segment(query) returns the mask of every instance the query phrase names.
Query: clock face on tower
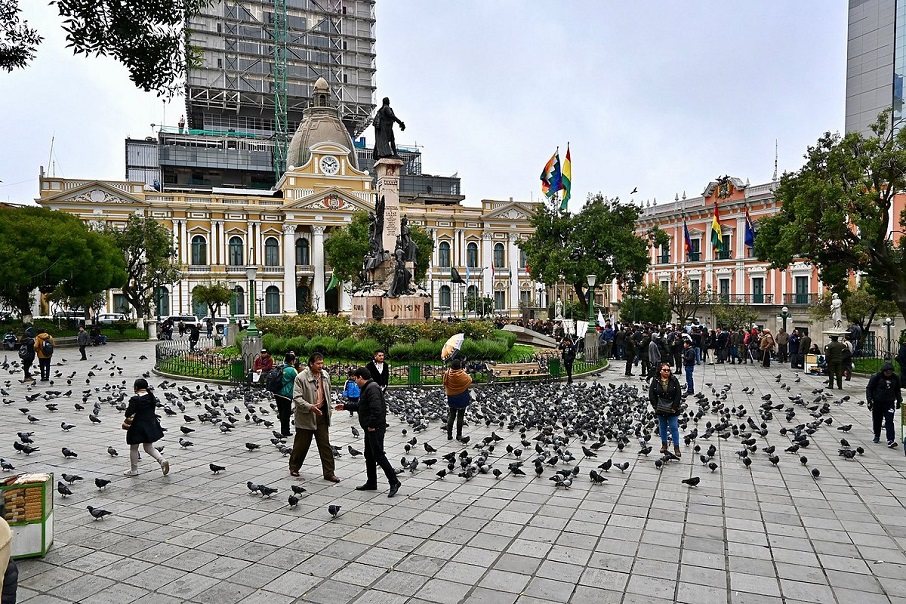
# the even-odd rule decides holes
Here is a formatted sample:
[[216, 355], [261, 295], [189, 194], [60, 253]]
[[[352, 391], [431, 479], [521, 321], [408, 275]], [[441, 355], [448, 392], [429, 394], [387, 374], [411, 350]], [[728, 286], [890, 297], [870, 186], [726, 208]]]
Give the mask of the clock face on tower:
[[339, 161], [335, 157], [331, 156], [323, 156], [320, 160], [320, 169], [324, 174], [329, 175], [335, 175], [339, 170]]

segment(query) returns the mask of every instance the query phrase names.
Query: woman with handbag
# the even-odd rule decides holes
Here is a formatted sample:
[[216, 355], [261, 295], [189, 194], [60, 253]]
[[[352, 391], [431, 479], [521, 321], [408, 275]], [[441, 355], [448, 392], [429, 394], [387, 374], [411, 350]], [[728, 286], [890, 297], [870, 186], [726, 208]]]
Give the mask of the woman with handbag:
[[662, 442], [661, 453], [665, 454], [668, 450], [668, 430], [674, 445], [674, 453], [676, 457], [681, 457], [679, 442], [678, 418], [680, 411], [681, 389], [677, 378], [673, 375], [670, 362], [661, 362], [658, 377], [652, 379], [649, 389], [649, 399], [654, 409], [658, 420], [659, 432]]
[[169, 471], [169, 464], [154, 447], [153, 443], [161, 439], [164, 434], [155, 414], [156, 404], [156, 397], [148, 391], [148, 381], [140, 377], [134, 383], [135, 396], [131, 398], [125, 413], [125, 419], [122, 426], [126, 433], [126, 441], [130, 446], [130, 469], [124, 472], [125, 476], [138, 476], [139, 445], [141, 444], [145, 452], [159, 463], [163, 475], [167, 475]]

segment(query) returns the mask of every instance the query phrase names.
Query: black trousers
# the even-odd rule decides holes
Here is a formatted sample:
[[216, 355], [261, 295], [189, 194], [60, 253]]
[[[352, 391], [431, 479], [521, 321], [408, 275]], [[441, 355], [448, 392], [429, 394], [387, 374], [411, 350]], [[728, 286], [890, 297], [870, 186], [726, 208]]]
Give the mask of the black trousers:
[[633, 375], [632, 370], [634, 359], [633, 357], [627, 356], [626, 360], [625, 375], [628, 376]]
[[448, 411], [447, 430], [448, 435], [452, 433], [453, 424], [456, 419], [457, 434], [457, 438], [461, 438], [462, 434], [462, 430], [464, 423], [464, 419], [465, 407], [461, 408], [449, 407]]
[[79, 351], [81, 355], [81, 360], [85, 360], [87, 359], [85, 350], [87, 346], [83, 345], [79, 345]]
[[894, 423], [895, 412], [894, 403], [882, 403], [874, 402], [872, 412], [873, 432], [876, 437], [880, 436], [883, 421], [886, 432], [886, 437], [888, 442], [895, 442], [896, 438]]
[[284, 396], [275, 394], [274, 396], [277, 407], [277, 412], [281, 428], [281, 434], [284, 436], [289, 436], [290, 432], [291, 406], [291, 400]]
[[48, 381], [50, 374], [51, 358], [42, 358], [38, 357], [39, 366], [40, 370], [40, 379], [43, 381]]
[[573, 365], [573, 361], [565, 361], [564, 366], [567, 376], [567, 384], [571, 384], [572, 382]]
[[373, 431], [365, 430], [364, 437], [364, 455], [366, 466], [366, 484], [370, 487], [377, 487], [377, 466], [381, 467], [390, 485], [396, 484], [398, 481], [395, 471], [387, 459], [384, 449], [384, 444], [385, 428], [378, 428]]

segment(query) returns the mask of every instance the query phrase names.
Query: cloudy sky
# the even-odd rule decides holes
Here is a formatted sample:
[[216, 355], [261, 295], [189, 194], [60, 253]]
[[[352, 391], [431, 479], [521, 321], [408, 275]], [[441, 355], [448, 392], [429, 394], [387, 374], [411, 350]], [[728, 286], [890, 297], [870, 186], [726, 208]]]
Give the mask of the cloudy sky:
[[[573, 166], [573, 210], [579, 209], [588, 192], [627, 198], [636, 186], [635, 200], [669, 201], [677, 194], [699, 195], [710, 180], [726, 173], [757, 184], [771, 180], [777, 139], [780, 171], [798, 169], [805, 151], [823, 132], [843, 130], [847, 12], [845, 1], [747, 2], [668, 0], [531, 2], [471, 0], [432, 2], [413, 0], [377, 0], [377, 99], [387, 95], [408, 129], [397, 135], [397, 143], [422, 147], [424, 172], [441, 175], [459, 174], [468, 204], [484, 199], [539, 199], [541, 168], [559, 145], [562, 159], [569, 141]], [[35, 61], [25, 70], [0, 75], [0, 200], [23, 204], [37, 196], [39, 167], [69, 178], [124, 179], [124, 138], [152, 135], [152, 124], [175, 125], [183, 111], [182, 98], [167, 106], [153, 95], [134, 90], [124, 69], [110, 59], [75, 57], [65, 49], [58, 17], [45, 2], [22, 1], [24, 15], [46, 38]]]

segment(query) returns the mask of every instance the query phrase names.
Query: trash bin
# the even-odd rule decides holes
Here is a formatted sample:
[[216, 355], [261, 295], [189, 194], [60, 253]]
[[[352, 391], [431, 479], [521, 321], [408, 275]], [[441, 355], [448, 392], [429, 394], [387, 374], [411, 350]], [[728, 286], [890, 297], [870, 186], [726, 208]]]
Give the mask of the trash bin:
[[230, 377], [231, 381], [238, 383], [241, 383], [245, 381], [244, 363], [242, 359], [236, 359], [231, 362]]
[[421, 385], [421, 365], [410, 364], [408, 367], [408, 385], [412, 386], [416, 386]]
[[559, 377], [561, 374], [561, 363], [559, 358], [551, 358], [549, 361], [549, 372], [552, 377]]

